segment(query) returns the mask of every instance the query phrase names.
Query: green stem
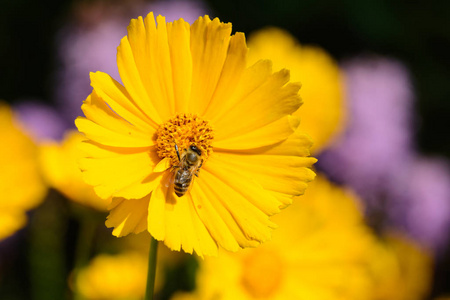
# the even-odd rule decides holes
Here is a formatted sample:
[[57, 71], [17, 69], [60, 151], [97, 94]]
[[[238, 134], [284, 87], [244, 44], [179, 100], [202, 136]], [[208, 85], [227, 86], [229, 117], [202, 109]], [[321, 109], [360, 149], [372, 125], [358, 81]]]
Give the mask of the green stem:
[[30, 250], [29, 254], [32, 295], [31, 299], [64, 299], [66, 292], [66, 271], [64, 245], [64, 240], [67, 228], [67, 216], [64, 212], [64, 206], [63, 199], [56, 193], [50, 192], [45, 202], [38, 208], [34, 212], [31, 218], [29, 227], [30, 233]]
[[77, 289], [76, 282], [77, 277], [80, 270], [88, 264], [92, 249], [92, 246], [96, 231], [97, 225], [97, 221], [92, 215], [87, 214], [83, 217], [79, 217], [80, 226], [79, 235], [77, 241], [75, 256], [74, 272], [73, 276], [74, 295], [74, 299], [79, 300], [84, 299]]
[[156, 273], [157, 255], [158, 241], [151, 237], [151, 242], [149, 252], [148, 273], [145, 300], [153, 300], [155, 283]]

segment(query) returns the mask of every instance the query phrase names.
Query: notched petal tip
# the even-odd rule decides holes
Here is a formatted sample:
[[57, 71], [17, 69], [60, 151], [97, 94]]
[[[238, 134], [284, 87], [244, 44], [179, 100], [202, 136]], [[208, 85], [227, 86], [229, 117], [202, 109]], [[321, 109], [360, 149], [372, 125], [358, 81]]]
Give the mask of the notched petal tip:
[[163, 172], [170, 168], [171, 164], [170, 163], [170, 158], [164, 158], [153, 168], [153, 172], [154, 172], [158, 173]]
[[288, 115], [288, 120], [293, 134], [296, 131], [299, 126], [301, 122], [299, 117], [294, 116], [290, 115], [289, 117]]

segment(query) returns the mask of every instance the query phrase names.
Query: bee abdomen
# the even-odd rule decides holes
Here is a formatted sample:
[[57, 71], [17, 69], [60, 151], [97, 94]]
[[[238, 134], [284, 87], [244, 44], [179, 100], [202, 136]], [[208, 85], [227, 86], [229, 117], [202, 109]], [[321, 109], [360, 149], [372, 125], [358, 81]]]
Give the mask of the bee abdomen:
[[186, 194], [188, 190], [192, 180], [192, 177], [188, 171], [184, 170], [179, 170], [176, 175], [175, 177], [174, 186], [174, 190], [175, 194], [179, 197], [181, 197]]

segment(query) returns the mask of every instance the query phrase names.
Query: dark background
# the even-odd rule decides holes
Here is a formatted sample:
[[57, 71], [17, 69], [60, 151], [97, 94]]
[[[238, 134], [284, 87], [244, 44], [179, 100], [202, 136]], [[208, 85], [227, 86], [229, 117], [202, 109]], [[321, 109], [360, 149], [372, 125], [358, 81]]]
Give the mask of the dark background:
[[[276, 1], [272, 0], [208, 0], [208, 4], [222, 21], [232, 22], [234, 30], [248, 33], [266, 26], [276, 26], [286, 29], [298, 38], [301, 43], [319, 45], [340, 61], [362, 53], [374, 53], [398, 59], [408, 67], [412, 75], [416, 98], [416, 110], [418, 114], [417, 138], [419, 150], [424, 153], [450, 156], [450, 1], [434, 0], [430, 1], [370, 0], [359, 1], [309, 0], [298, 1], [294, 0]], [[55, 102], [51, 77], [56, 66], [55, 51], [55, 34], [69, 16], [76, 0], [0, 0], [0, 99], [13, 103], [20, 99], [29, 98], [40, 99], [51, 103]], [[437, 268], [433, 294], [450, 293], [448, 254]]]

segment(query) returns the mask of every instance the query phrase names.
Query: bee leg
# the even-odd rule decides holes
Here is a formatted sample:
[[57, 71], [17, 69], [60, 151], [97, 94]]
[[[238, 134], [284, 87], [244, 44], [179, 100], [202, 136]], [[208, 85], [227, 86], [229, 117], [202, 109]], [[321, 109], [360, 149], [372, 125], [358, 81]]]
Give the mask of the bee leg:
[[175, 144], [175, 148], [177, 156], [179, 161], [181, 161], [181, 160], [178, 147], [176, 143]]
[[197, 178], [199, 175], [200, 168], [202, 167], [203, 163], [203, 159], [202, 159], [200, 164], [198, 168], [194, 174]]

